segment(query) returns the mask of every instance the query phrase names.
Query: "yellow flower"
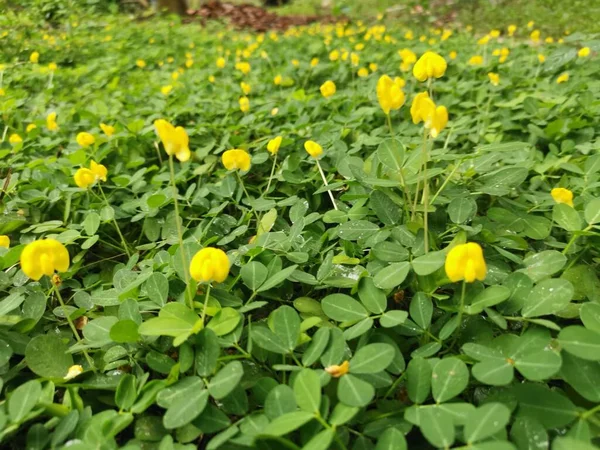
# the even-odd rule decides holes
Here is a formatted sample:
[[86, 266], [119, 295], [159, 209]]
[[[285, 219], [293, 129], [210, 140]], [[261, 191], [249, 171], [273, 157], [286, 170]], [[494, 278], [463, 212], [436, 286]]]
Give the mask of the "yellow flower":
[[451, 30], [444, 30], [441, 37], [441, 41], [444, 41], [448, 39], [453, 33]]
[[415, 53], [411, 50], [406, 48], [399, 50], [398, 53], [404, 63], [408, 64], [412, 64], [416, 62], [417, 61], [417, 57]]
[[[6, 92], [4, 88], [0, 88], [0, 97], [5, 95]], [[1, 69], [0, 71], [1, 73]]]
[[20, 259], [21, 268], [25, 275], [32, 279], [37, 281], [44, 275], [51, 276], [55, 271], [64, 272], [68, 270], [70, 261], [68, 252], [65, 246], [57, 240], [51, 239], [43, 239], [31, 243], [25, 246], [21, 254]]
[[179, 78], [180, 74], [180, 73], [176, 71], [171, 74], [171, 76], [172, 80], [176, 81]]
[[282, 81], [282, 76], [279, 74], [275, 76], [273, 81], [275, 85], [281, 85]]
[[26, 128], [26, 132], [28, 133], [32, 131], [32, 130], [37, 128], [37, 126], [35, 124], [31, 123], [32, 124], [28, 124]]
[[509, 25], [507, 29], [508, 33], [508, 36], [512, 37], [516, 31], [517, 30], [517, 26], [515, 25]]
[[370, 68], [371, 72], [374, 72], [378, 70], [378, 65], [375, 63], [370, 63], [369, 66], [369, 70]]
[[250, 108], [250, 103], [248, 97], [244, 96], [239, 98], [239, 106], [241, 111], [244, 113], [248, 112]]
[[94, 144], [95, 143], [95, 139], [93, 135], [87, 132], [81, 132], [77, 134], [76, 139], [77, 143], [82, 147], [88, 147]]
[[109, 125], [102, 123], [100, 123], [100, 127], [104, 134], [109, 137], [113, 135], [115, 131], [115, 130], [114, 126]]
[[22, 139], [20, 135], [15, 133], [13, 134], [11, 134], [9, 138], [9, 143], [14, 145], [22, 142]]
[[436, 106], [434, 102], [429, 97], [428, 92], [424, 92], [417, 94], [413, 100], [410, 111], [414, 125], [424, 121], [425, 128], [430, 130], [430, 135], [435, 139], [446, 126], [448, 119], [448, 113], [445, 106]]
[[463, 280], [468, 283], [472, 283], [476, 280], [482, 281], [486, 278], [487, 269], [481, 246], [478, 243], [472, 243], [461, 244], [454, 247], [447, 253], [445, 264], [445, 270], [448, 277], [452, 282], [457, 282]]
[[83, 189], [87, 189], [88, 187], [92, 185], [96, 182], [96, 178], [94, 174], [90, 169], [86, 168], [79, 168], [76, 172], [74, 176], [74, 180], [77, 186]]
[[276, 155], [278, 153], [282, 140], [282, 136], [278, 136], [273, 139], [269, 140], [267, 144], [267, 149], [272, 155]]
[[39, 56], [40, 56], [39, 52], [35, 51], [31, 53], [29, 59], [31, 63], [37, 64], [39, 60]]
[[154, 122], [154, 124], [156, 131], [168, 155], [174, 155], [179, 161], [184, 162], [190, 159], [191, 153], [189, 147], [189, 138], [184, 128], [180, 126], [176, 127], [164, 119], [159, 119]]
[[500, 35], [500, 30], [496, 29], [494, 29], [490, 31], [489, 35], [493, 38], [498, 38]]
[[369, 70], [366, 68], [362, 68], [358, 70], [357, 75], [362, 78], [365, 77], [367, 77], [369, 74]]
[[189, 58], [187, 59], [186, 60], [185, 65], [187, 68], [191, 68], [192, 67], [194, 63], [193, 59]]
[[336, 93], [336, 86], [334, 82], [330, 80], [327, 81], [321, 85], [320, 90], [323, 96], [323, 97], [328, 98], [332, 96]]
[[325, 368], [324, 370], [334, 378], [338, 378], [345, 375], [349, 372], [349, 361], [345, 360], [341, 365], [332, 365]]
[[251, 67], [249, 63], [245, 62], [238, 62], [237, 64], [236, 62], [235, 68], [241, 72], [245, 75], [246, 75], [251, 71]]
[[556, 203], [563, 203], [568, 205], [572, 207], [574, 206], [573, 201], [573, 192], [565, 188], [555, 188], [551, 190], [551, 195]]
[[59, 127], [56, 121], [57, 116], [57, 112], [53, 112], [49, 113], [46, 119], [46, 124], [47, 128], [51, 131], [55, 131], [59, 129]]
[[567, 73], [563, 73], [556, 79], [556, 83], [559, 84], [566, 82], [569, 80], [569, 74]]
[[292, 65], [296, 67], [300, 66], [299, 65], [299, 61], [296, 59], [292, 59], [291, 62]]
[[263, 59], [268, 59], [268, 55], [266, 51], [265, 52], [264, 50], [260, 52], [260, 57]]
[[490, 36], [489, 35], [485, 35], [476, 42], [480, 45], [485, 45], [489, 42], [490, 38]]
[[96, 163], [93, 159], [90, 164], [90, 169], [93, 174], [95, 178], [95, 181], [99, 180], [103, 181], [107, 181], [107, 169], [104, 165]]
[[173, 63], [174, 62], [174, 58], [171, 56], [167, 58], [167, 62], [169, 63]]
[[173, 87], [172, 85], [166, 85], [162, 87], [161, 88], [161, 93], [166, 96], [172, 91]]
[[279, 110], [277, 107], [274, 107], [271, 111], [271, 116], [274, 116], [278, 114]]
[[311, 140], [309, 140], [304, 143], [304, 147], [306, 151], [310, 156], [314, 158], [318, 158], [323, 152], [321, 145]]
[[508, 48], [504, 47], [505, 48], [500, 49], [499, 54], [499, 61], [500, 63], [504, 63], [509, 55], [510, 54], [510, 50]]
[[545, 40], [545, 42], [550, 44], [554, 42], [554, 39], [551, 37], [547, 37]]
[[545, 55], [541, 54], [539, 54], [537, 55], [539, 63], [544, 63], [546, 59]]
[[53, 72], [57, 70], [58, 67], [56, 63], [53, 62], [48, 65], [48, 69]]
[[310, 62], [310, 66], [313, 67], [317, 66], [319, 62], [319, 59], [315, 57], [316, 58], [312, 58]]
[[457, 52], [455, 51], [451, 51], [449, 54], [449, 58], [452, 60], [456, 59], [457, 55]]
[[245, 82], [242, 81], [240, 84], [240, 87], [244, 94], [247, 95], [251, 92], [251, 88], [249, 84]]
[[500, 77], [499, 74], [491, 72], [489, 72], [488, 75], [490, 82], [493, 86], [498, 86], [500, 81]]
[[0, 247], [9, 248], [10, 246], [10, 238], [6, 235], [0, 235]]
[[414, 33], [410, 30], [404, 34], [404, 38], [407, 40], [413, 40], [414, 38]]
[[584, 47], [578, 50], [578, 57], [582, 58], [585, 57], [589, 56], [590, 52], [590, 48], [588, 47]]
[[355, 45], [354, 49], [357, 51], [361, 51], [365, 48], [365, 44], [363, 43], [359, 43]]
[[[217, 57], [216, 64], [217, 68], [222, 69], [226, 66], [226, 62], [225, 58], [221, 57], [219, 57], [218, 59]], [[237, 64], [236, 67], [237, 69]]]
[[222, 162], [226, 169], [231, 170], [240, 170], [245, 172], [249, 170], [251, 165], [251, 158], [248, 152], [244, 150], [240, 149], [232, 149], [224, 152], [222, 156]]
[[80, 365], [72, 365], [68, 370], [67, 374], [65, 375], [64, 380], [67, 381], [72, 379], [83, 373], [83, 367]]
[[146, 67], [146, 63], [143, 59], [140, 59], [136, 60], [136, 66], [140, 68], [142, 68]]
[[215, 82], [215, 78], [214, 75], [209, 75], [208, 80], [210, 83], [214, 83]]
[[529, 21], [527, 24], [527, 28], [529, 29], [533, 28], [533, 27], [535, 23], [534, 21]]
[[468, 60], [468, 64], [471, 65], [479, 65], [483, 64], [483, 57], [479, 55], [474, 55]]
[[360, 58], [358, 54], [353, 52], [350, 56], [351, 56], [351, 64], [354, 66], [358, 66], [360, 61]]
[[218, 283], [225, 281], [229, 273], [230, 264], [227, 256], [225, 252], [219, 249], [210, 247], [205, 247], [195, 254], [191, 261], [189, 269], [191, 277], [198, 282], [203, 282], [210, 283], [214, 281]]
[[530, 37], [532, 41], [537, 42], [540, 40], [540, 32], [539, 30], [535, 30], [531, 32]]
[[384, 113], [388, 115], [391, 110], [397, 110], [404, 104], [405, 96], [400, 86], [393, 81], [389, 76], [384, 75], [379, 78], [376, 89], [378, 101]]
[[433, 77], [438, 78], [443, 76], [447, 68], [447, 64], [444, 58], [438, 54], [430, 51], [424, 53], [415, 64], [413, 68], [413, 74], [417, 80], [421, 82]]
[[340, 52], [338, 50], [334, 50], [330, 52], [329, 57], [330, 61], [336, 61], [338, 60], [340, 56]]

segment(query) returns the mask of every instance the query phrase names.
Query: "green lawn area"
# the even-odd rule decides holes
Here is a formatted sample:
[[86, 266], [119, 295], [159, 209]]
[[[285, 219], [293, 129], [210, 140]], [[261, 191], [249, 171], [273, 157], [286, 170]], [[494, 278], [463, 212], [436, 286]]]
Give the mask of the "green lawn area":
[[[195, 449], [414, 450], [434, 448], [472, 450], [594, 450], [600, 443], [600, 128], [600, 41], [594, 29], [598, 2], [483, 2], [477, 7], [458, 1], [454, 20], [437, 24], [450, 10], [440, 6], [433, 15], [377, 14], [399, 2], [336, 2], [335, 7], [354, 20], [259, 33], [237, 30], [221, 22], [182, 24], [179, 16], [109, 14], [105, 3], [35, 2], [26, 9], [7, 8], [0, 21], [0, 448], [12, 449], [191, 450]], [[287, 14], [318, 14], [317, 2], [299, 0], [279, 10]]]

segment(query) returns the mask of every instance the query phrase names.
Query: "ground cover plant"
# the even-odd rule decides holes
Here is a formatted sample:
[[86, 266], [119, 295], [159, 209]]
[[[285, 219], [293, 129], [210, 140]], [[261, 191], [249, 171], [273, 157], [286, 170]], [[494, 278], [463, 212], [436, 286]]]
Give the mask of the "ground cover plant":
[[182, 26], [174, 16], [135, 23], [125, 16], [74, 17], [55, 28], [40, 26], [32, 17], [6, 15], [0, 19], [1, 198], [0, 241], [0, 439], [4, 448], [135, 449], [297, 449], [594, 449], [600, 429], [600, 307], [599, 255], [600, 193], [598, 38], [576, 32], [546, 35], [531, 21], [474, 34], [470, 27], [418, 30], [371, 21], [309, 26], [276, 33], [248, 34], [219, 27]]

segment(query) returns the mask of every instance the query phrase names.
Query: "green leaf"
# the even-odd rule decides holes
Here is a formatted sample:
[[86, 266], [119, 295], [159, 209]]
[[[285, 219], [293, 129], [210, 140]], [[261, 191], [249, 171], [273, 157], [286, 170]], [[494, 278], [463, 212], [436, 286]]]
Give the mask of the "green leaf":
[[557, 225], [562, 228], [568, 231], [578, 231], [582, 229], [582, 222], [578, 212], [572, 207], [568, 205], [564, 204], [557, 204], [553, 206], [552, 218]]
[[585, 327], [590, 330], [600, 333], [600, 304], [590, 302], [582, 304], [580, 311], [580, 317]]
[[520, 269], [519, 272], [523, 272], [532, 280], [536, 282], [549, 277], [562, 269], [566, 263], [567, 259], [566, 256], [559, 252], [554, 250], [547, 250], [530, 256], [524, 259], [523, 263], [525, 267], [524, 269]]
[[381, 314], [387, 309], [387, 299], [384, 292], [376, 287], [372, 278], [366, 277], [360, 280], [358, 290], [358, 295], [361, 302], [367, 309], [369, 311], [374, 314]]
[[466, 222], [470, 219], [476, 214], [477, 210], [477, 204], [473, 198], [469, 197], [457, 197], [451, 201], [447, 208], [447, 211], [451, 221], [456, 224], [461, 224]]
[[376, 153], [380, 162], [394, 173], [399, 173], [402, 169], [405, 151], [403, 144], [397, 139], [385, 139], [379, 146]]
[[357, 321], [368, 317], [368, 313], [360, 303], [349, 296], [344, 294], [331, 294], [322, 299], [321, 304], [324, 313], [330, 318], [339, 322], [353, 321]]
[[542, 281], [535, 286], [525, 301], [525, 304], [522, 310], [523, 317], [534, 317], [557, 313], [566, 307], [573, 297], [574, 290], [572, 285], [569, 281], [562, 279], [548, 279]]
[[328, 422], [332, 425], [337, 426], [342, 425], [350, 421], [361, 409], [357, 407], [352, 407], [348, 406], [343, 403], [337, 403], [332, 412], [329, 418]]
[[277, 385], [267, 395], [265, 402], [265, 413], [271, 420], [296, 410], [297, 408], [294, 391], [288, 385]]
[[562, 354], [562, 365], [560, 371], [562, 378], [578, 393], [587, 400], [596, 403], [600, 403], [600, 385], [598, 381], [600, 378], [600, 363], [595, 361], [589, 361], [576, 357], [566, 352]]
[[510, 289], [504, 286], [497, 285], [493, 285], [478, 293], [472, 301], [471, 304], [465, 307], [465, 313], [472, 315], [481, 313], [484, 309], [502, 302], [509, 298], [510, 294]]
[[167, 277], [161, 273], [157, 273], [155, 272], [147, 279], [144, 285], [144, 288], [147, 293], [149, 299], [156, 304], [160, 306], [164, 306], [167, 302], [168, 295], [169, 289], [169, 285]]
[[8, 406], [7, 411], [11, 422], [19, 424], [36, 405], [42, 394], [42, 386], [40, 382], [36, 380], [31, 380], [20, 385], [12, 392], [8, 401]]
[[288, 352], [287, 348], [284, 347], [275, 334], [267, 327], [263, 325], [259, 325], [252, 327], [251, 336], [252, 341], [262, 348], [269, 351], [276, 353], [283, 354], [287, 354]]
[[600, 334], [577, 325], [574, 326], [569, 326], [562, 329], [558, 336], [558, 342], [566, 351], [580, 358], [591, 361], [600, 361]]
[[386, 328], [390, 328], [404, 323], [408, 317], [408, 313], [405, 311], [395, 310], [390, 311], [386, 311], [380, 319], [380, 323], [382, 327]]
[[328, 328], [323, 327], [318, 329], [312, 337], [311, 343], [309, 345], [306, 349], [302, 357], [302, 362], [304, 366], [309, 366], [316, 362], [321, 356], [326, 348], [329, 341], [330, 332]]
[[273, 288], [277, 286], [287, 279], [297, 268], [297, 265], [293, 265], [281, 270], [276, 273], [265, 281], [257, 290], [257, 292], [263, 292]]
[[390, 289], [399, 285], [405, 280], [410, 270], [410, 263], [406, 262], [398, 262], [390, 265], [377, 272], [373, 280], [375, 286], [382, 289]]
[[338, 385], [337, 394], [339, 400], [348, 406], [361, 407], [368, 405], [375, 395], [375, 389], [371, 384], [350, 374], [346, 374], [340, 378]]
[[296, 402], [300, 409], [318, 414], [321, 402], [321, 390], [320, 379], [317, 373], [310, 369], [304, 369], [295, 376], [293, 388]]
[[218, 400], [223, 398], [230, 394], [239, 383], [244, 373], [243, 365], [238, 361], [232, 361], [225, 366], [213, 377], [208, 386], [208, 391], [212, 397]]
[[166, 429], [173, 429], [181, 427], [189, 423], [202, 413], [206, 406], [208, 401], [208, 391], [204, 389], [195, 389], [189, 391], [186, 397], [178, 398], [167, 410], [163, 418], [163, 424]]
[[176, 337], [191, 332], [192, 326], [189, 322], [179, 319], [174, 318], [156, 317], [143, 322], [139, 327], [138, 331], [141, 335], [158, 336], [169, 336]]
[[134, 375], [128, 374], [124, 374], [121, 378], [117, 387], [115, 395], [115, 402], [118, 407], [123, 410], [128, 410], [134, 403], [137, 396], [136, 379]]
[[431, 388], [432, 372], [432, 368], [428, 361], [420, 357], [414, 357], [409, 363], [407, 367], [406, 376], [407, 381], [406, 385], [408, 396], [414, 403], [420, 404], [424, 402], [429, 395]]
[[300, 329], [301, 321], [296, 311], [289, 306], [285, 305], [280, 307], [272, 313], [272, 327], [274, 333], [280, 341], [282, 346], [286, 348], [289, 351], [293, 351], [297, 344], [300, 336]]
[[99, 228], [100, 222], [100, 216], [96, 213], [92, 211], [87, 214], [82, 224], [85, 231], [88, 236], [93, 236]]
[[537, 381], [547, 379], [556, 374], [560, 369], [562, 362], [561, 355], [551, 350], [544, 350], [540, 351], [535, 350], [522, 353], [515, 361], [515, 366], [524, 377], [533, 381]]
[[565, 426], [577, 418], [578, 414], [577, 409], [573, 403], [565, 396], [555, 391], [551, 390], [545, 385], [530, 383], [517, 384], [513, 387], [519, 406], [519, 415], [533, 418], [539, 421], [546, 429], [550, 429]]
[[430, 325], [433, 312], [433, 304], [428, 295], [422, 292], [416, 293], [411, 301], [409, 309], [412, 320], [420, 327], [423, 329], [427, 329]]
[[375, 190], [370, 193], [370, 205], [374, 212], [384, 225], [394, 225], [401, 221], [402, 211], [398, 206], [390, 197], [381, 191]]
[[330, 445], [334, 437], [335, 433], [334, 429], [324, 429], [311, 438], [302, 448], [304, 450], [326, 450], [330, 448]]
[[350, 373], [358, 374], [363, 373], [376, 373], [385, 370], [391, 363], [395, 356], [395, 350], [391, 345], [383, 343], [375, 343], [362, 346], [350, 361]]
[[345, 240], [354, 241], [365, 238], [369, 237], [378, 231], [379, 231], [379, 226], [371, 222], [364, 220], [354, 220], [341, 224], [338, 229], [338, 234], [341, 239]]
[[256, 261], [252, 261], [245, 265], [244, 265], [240, 271], [240, 274], [244, 283], [249, 288], [253, 291], [256, 291], [266, 280], [268, 276], [268, 269], [261, 263]]
[[406, 440], [402, 432], [396, 428], [391, 427], [385, 430], [380, 436], [378, 440], [376, 445], [375, 450], [407, 450], [408, 448]]
[[451, 399], [458, 395], [468, 386], [469, 376], [469, 372], [466, 364], [456, 357], [450, 357], [441, 360], [434, 366], [431, 377], [432, 381], [432, 390], [433, 396], [437, 403], [442, 403]]
[[314, 414], [304, 411], [295, 411], [283, 415], [276, 418], [263, 430], [263, 434], [277, 436], [284, 435], [299, 428], [314, 418]]
[[198, 333], [195, 338], [195, 345], [196, 355], [195, 364], [196, 372], [200, 377], [205, 377], [213, 374], [216, 369], [218, 359], [220, 352], [217, 335], [211, 329], [205, 328]]
[[600, 223], [600, 198], [594, 198], [586, 205], [584, 215], [586, 221], [589, 225]]
[[436, 252], [430, 252], [414, 259], [411, 264], [416, 274], [422, 276], [430, 275], [439, 269], [444, 265], [446, 256], [444, 251], [438, 251]]
[[511, 413], [509, 409], [504, 404], [491, 402], [484, 405], [478, 408], [469, 415], [464, 428], [464, 436], [468, 444], [472, 444], [493, 435], [506, 427], [510, 419]]
[[140, 337], [138, 330], [138, 324], [131, 320], [120, 320], [113, 325], [110, 330], [110, 337], [114, 342], [121, 343], [134, 343], [138, 341]]
[[238, 325], [242, 318], [241, 314], [236, 310], [230, 307], [225, 307], [218, 311], [216, 315], [210, 320], [206, 326], [207, 328], [212, 330], [217, 336], [223, 336], [233, 331]]
[[485, 384], [496, 386], [501, 386], [509, 384], [512, 382], [514, 374], [513, 366], [506, 359], [488, 359], [490, 360], [485, 360], [476, 364], [472, 367], [472, 374], [477, 380]]
[[517, 417], [512, 425], [510, 433], [511, 440], [516, 444], [519, 449], [530, 450], [547, 449], [549, 444], [547, 432], [541, 424], [534, 418], [524, 416], [526, 417]]
[[64, 442], [71, 434], [75, 429], [79, 420], [79, 411], [75, 410], [71, 410], [67, 415], [62, 418], [54, 430], [51, 440], [51, 447], [54, 448], [58, 446]]
[[455, 437], [455, 431], [454, 424], [451, 417], [444, 411], [434, 406], [429, 406], [420, 408], [420, 429], [426, 439], [434, 446], [438, 448], [448, 448], [453, 444]]
[[38, 335], [30, 340], [25, 350], [25, 360], [30, 370], [40, 377], [49, 378], [62, 378], [66, 376], [69, 368], [74, 364], [72, 356], [68, 351], [68, 346], [64, 343], [62, 338], [56, 335], [48, 334], [50, 335]]

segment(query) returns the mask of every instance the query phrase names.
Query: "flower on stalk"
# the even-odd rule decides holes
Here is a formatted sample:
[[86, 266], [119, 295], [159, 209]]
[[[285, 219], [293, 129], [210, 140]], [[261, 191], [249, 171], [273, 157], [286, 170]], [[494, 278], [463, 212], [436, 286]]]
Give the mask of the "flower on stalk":
[[540, 32], [539, 30], [535, 30], [531, 32], [530, 36], [531, 40], [535, 42], [536, 43], [540, 41]]
[[540, 64], [544, 63], [546, 59], [545, 55], [541, 54], [536, 55], [538, 56], [538, 60]]
[[[216, 64], [217, 68], [222, 69], [225, 67], [226, 63], [226, 62], [225, 58], [221, 57], [219, 57], [218, 59], [217, 57]], [[237, 66], [236, 67], [237, 69]]]
[[74, 365], [70, 366], [67, 373], [64, 378], [65, 382], [72, 379], [83, 373], [83, 367], [80, 365]]
[[446, 127], [448, 119], [448, 113], [445, 106], [436, 106], [434, 102], [429, 97], [428, 92], [424, 92], [417, 94], [413, 100], [410, 111], [414, 125], [424, 121], [425, 128], [429, 129], [431, 137], [436, 138], [442, 130]]
[[192, 278], [198, 282], [203, 282], [210, 283], [214, 281], [218, 283], [224, 282], [229, 273], [230, 263], [228, 258], [225, 252], [219, 249], [210, 247], [205, 247], [195, 254], [190, 263], [189, 271]]
[[31, 53], [29, 59], [31, 63], [37, 64], [39, 60], [40, 55], [39, 52], [35, 51]]
[[28, 124], [26, 128], [26, 132], [28, 133], [37, 128], [37, 126], [35, 124], [31, 123], [32, 124]]
[[240, 84], [240, 87], [245, 96], [246, 95], [250, 94], [251, 90], [251, 86], [247, 83], [242, 81]]
[[320, 86], [320, 91], [323, 96], [323, 97], [328, 98], [332, 96], [336, 93], [336, 86], [334, 82], [330, 80], [329, 80], [324, 83]]
[[18, 134], [16, 133], [14, 133], [10, 135], [9, 139], [9, 143], [14, 145], [17, 144], [21, 143], [23, 141], [22, 137]]
[[578, 53], [578, 57], [583, 58], [589, 56], [590, 52], [590, 48], [588, 47], [584, 47], [580, 49], [579, 48], [577, 55]]
[[311, 140], [309, 140], [304, 143], [304, 147], [307, 153], [312, 157], [316, 159], [317, 158], [323, 153], [323, 150], [321, 146], [317, 143]]
[[107, 181], [107, 169], [103, 164], [99, 164], [92, 160], [90, 164], [90, 168], [81, 168], [77, 170], [74, 176], [74, 180], [77, 186], [81, 188], [86, 189], [95, 184], [99, 180], [103, 181]]
[[498, 73], [489, 72], [488, 75], [490, 82], [493, 86], [498, 86], [500, 82], [500, 77]]
[[334, 378], [338, 378], [345, 375], [349, 372], [349, 361], [345, 360], [342, 364], [338, 365], [332, 365], [325, 368], [324, 370]]
[[482, 65], [483, 63], [483, 57], [479, 55], [474, 55], [469, 59], [467, 64], [475, 66], [476, 65]]
[[468, 283], [472, 283], [476, 280], [483, 281], [487, 273], [487, 268], [482, 249], [478, 243], [472, 243], [461, 244], [454, 247], [447, 253], [445, 264], [445, 270], [448, 277], [452, 282], [457, 282], [463, 280]]
[[573, 201], [573, 192], [568, 189], [564, 188], [555, 188], [551, 190], [551, 195], [555, 202], [559, 204], [566, 204], [572, 207], [574, 206]]
[[173, 90], [173, 86], [171, 85], [166, 85], [161, 87], [161, 93], [166, 96]]
[[231, 149], [224, 152], [222, 156], [222, 162], [226, 169], [231, 170], [240, 170], [245, 172], [249, 170], [251, 165], [251, 158], [248, 152], [244, 150], [240, 149]]
[[279, 74], [274, 77], [274, 81], [273, 79], [275, 85], [281, 85], [282, 83], [282, 78], [281, 74]]
[[0, 247], [7, 248], [11, 247], [10, 246], [10, 238], [6, 235], [0, 235]]
[[250, 108], [250, 103], [248, 97], [244, 96], [241, 96], [239, 100], [239, 104], [240, 110], [244, 113], [248, 112]]
[[136, 66], [139, 68], [145, 68], [146, 66], [146, 62], [144, 60], [140, 59], [139, 59], [137, 60], [136, 61]]
[[282, 141], [282, 137], [278, 136], [268, 141], [267, 145], [267, 149], [272, 155], [276, 155], [278, 152]]
[[376, 89], [379, 103], [383, 111], [387, 115], [389, 115], [390, 111], [399, 109], [405, 103], [405, 96], [399, 83], [394, 82], [388, 75], [384, 75], [379, 78]]
[[369, 71], [368, 69], [363, 67], [364, 68], [359, 69], [357, 73], [358, 77], [363, 78], [368, 76], [369, 75]]
[[57, 116], [57, 112], [53, 112], [49, 113], [46, 119], [46, 123], [47, 129], [51, 131], [55, 131], [59, 129], [59, 127], [56, 120]]
[[26, 245], [21, 254], [20, 259], [21, 268], [25, 275], [32, 279], [38, 281], [43, 275], [52, 276], [55, 271], [60, 272], [64, 272], [68, 270], [70, 262], [69, 254], [65, 246], [55, 239], [42, 239]]
[[237, 64], [236, 62], [235, 68], [241, 72], [245, 75], [246, 75], [251, 71], [251, 67], [249, 63], [245, 62], [238, 62]]
[[430, 78], [439, 78], [443, 76], [447, 68], [447, 64], [444, 58], [435, 52], [428, 51], [423, 54], [415, 64], [413, 68], [413, 74], [418, 81], [425, 81]]
[[189, 147], [189, 138], [184, 128], [179, 126], [175, 127], [170, 123], [163, 119], [159, 119], [154, 122], [154, 124], [157, 134], [163, 144], [166, 152], [169, 156], [174, 155], [179, 161], [184, 162], [190, 159], [191, 153]]
[[115, 131], [115, 127], [113, 126], [102, 123], [100, 123], [100, 127], [103, 132], [107, 137], [111, 137], [114, 133]]
[[556, 83], [559, 84], [561, 84], [567, 82], [569, 79], [569, 74], [567, 73], [563, 73], [556, 79]]
[[81, 132], [77, 134], [76, 139], [77, 143], [82, 147], [86, 148], [94, 144], [95, 142], [95, 138], [91, 133], [85, 132]]
[[507, 29], [508, 32], [508, 36], [511, 37], [513, 36], [517, 29], [517, 26], [515, 25], [509, 25]]

